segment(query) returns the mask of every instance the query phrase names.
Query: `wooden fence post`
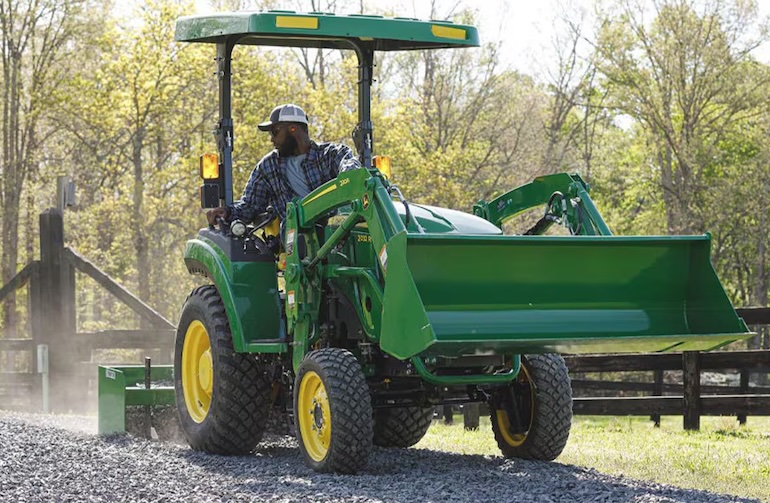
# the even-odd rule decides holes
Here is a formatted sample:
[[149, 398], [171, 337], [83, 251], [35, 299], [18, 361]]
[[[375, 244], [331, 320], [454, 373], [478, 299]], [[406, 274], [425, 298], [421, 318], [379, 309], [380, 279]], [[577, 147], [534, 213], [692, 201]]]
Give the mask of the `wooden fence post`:
[[453, 424], [453, 413], [452, 406], [450, 405], [445, 405], [447, 404], [443, 405], [443, 414], [444, 424], [449, 425]]
[[[750, 373], [748, 370], [740, 370], [740, 394], [748, 394]], [[738, 414], [737, 418], [740, 425], [746, 425], [747, 421], [747, 414]]]
[[63, 216], [60, 210], [51, 208], [40, 214], [40, 240], [41, 256], [37, 294], [40, 306], [37, 312], [40, 342], [49, 346], [49, 369], [51, 380], [51, 411], [69, 411], [82, 402], [82, 390], [74, 374], [76, 356], [78, 352], [74, 338], [76, 326], [75, 313], [75, 275], [73, 267], [62, 257], [64, 246]]
[[[663, 384], [663, 377], [664, 373], [663, 370], [655, 370], [654, 373], [653, 396], [662, 396]], [[650, 419], [654, 422], [654, 427], [659, 428], [661, 424], [661, 415], [658, 413], [650, 415]]]
[[[33, 347], [36, 348], [40, 345], [46, 343], [44, 339], [43, 318], [44, 320], [43, 302], [41, 299], [43, 292], [41, 285], [40, 262], [34, 270], [30, 278], [28, 294], [29, 299], [28, 304], [29, 308], [30, 326], [31, 337], [33, 341]], [[32, 393], [36, 400], [37, 404], [42, 404], [43, 391], [42, 387], [42, 374], [37, 374], [41, 379], [39, 380], [35, 379]], [[37, 373], [39, 369], [35, 365], [32, 370]], [[31, 405], [31, 410], [35, 410], [37, 406]], [[36, 358], [33, 358], [35, 364], [37, 363]]]
[[699, 430], [700, 426], [700, 354], [696, 351], [686, 351], [682, 353], [683, 378], [684, 426], [684, 430]]
[[463, 411], [464, 427], [465, 430], [478, 430], [479, 426], [479, 404], [475, 402], [464, 404], [462, 408]]

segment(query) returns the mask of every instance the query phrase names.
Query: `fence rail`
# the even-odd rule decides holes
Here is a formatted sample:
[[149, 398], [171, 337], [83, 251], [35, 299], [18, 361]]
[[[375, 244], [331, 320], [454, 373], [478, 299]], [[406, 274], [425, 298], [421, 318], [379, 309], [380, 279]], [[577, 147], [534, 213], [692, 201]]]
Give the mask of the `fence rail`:
[[[571, 372], [613, 372], [636, 371], [671, 370], [683, 370], [683, 353], [647, 353], [643, 354], [616, 354], [565, 356], [565, 360]], [[755, 370], [770, 371], [770, 351], [764, 350], [745, 350], [743, 351], [724, 351], [697, 353], [700, 364], [700, 370]]]
[[145, 320], [157, 327], [161, 328], [174, 329], [175, 325], [145, 303], [88, 260], [70, 248], [63, 247], [63, 257], [71, 263], [76, 268], [96, 281], [99, 285], [103, 287]]
[[770, 307], [744, 307], [736, 309], [738, 316], [742, 318], [746, 324], [750, 326], [755, 325], [766, 325], [770, 324]]
[[36, 271], [38, 267], [38, 261], [33, 261], [28, 264], [20, 271], [5, 285], [0, 288], [0, 300], [2, 300], [12, 292], [24, 286]]
[[[675, 395], [682, 395], [685, 387], [681, 384], [668, 384], [664, 383], [660, 385], [653, 382], [608, 381], [602, 380], [572, 379], [572, 387], [573, 391], [578, 392], [582, 395], [584, 391], [594, 391], [627, 392], [665, 393]], [[721, 395], [740, 394], [745, 390], [741, 386], [719, 385], [701, 385], [701, 396], [710, 395]], [[758, 386], [749, 386], [748, 390], [756, 394], [770, 394], [770, 387]]]
[[[576, 378], [573, 383], [573, 390], [578, 394], [585, 391], [648, 392], [658, 396], [577, 397], [573, 398], [573, 413], [577, 415], [650, 415], [652, 420], [659, 424], [661, 415], [682, 415], [685, 429], [697, 430], [700, 426], [700, 417], [704, 415], [735, 415], [741, 423], [745, 423], [747, 416], [770, 416], [770, 387], [749, 387], [749, 372], [770, 372], [770, 350], [747, 350], [704, 353], [693, 352], [673, 353], [591, 355], [567, 356], [565, 360], [571, 374], [617, 372], [654, 371], [655, 382], [650, 383], [591, 380]], [[736, 370], [740, 372], [740, 386], [701, 385], [701, 374], [703, 370], [712, 371]], [[663, 371], [682, 371], [682, 384], [667, 384], [663, 382]], [[767, 323], [767, 318], [756, 318], [762, 322]], [[661, 396], [673, 392], [678, 396]]]
[[[686, 405], [683, 396], [647, 396], [643, 397], [591, 397], [573, 398], [573, 415], [609, 415], [613, 416], [634, 415], [642, 416], [655, 415], [663, 415], [674, 416], [683, 415]], [[770, 416], [770, 395], [705, 395], [699, 397], [699, 415], [707, 415], [736, 416], [740, 415], [763, 416]]]
[[76, 334], [76, 339], [78, 343], [91, 349], [160, 349], [171, 348], [173, 344], [175, 333], [175, 329], [146, 329], [144, 330], [110, 330], [95, 332], [83, 332]]
[[11, 338], [7, 339], [0, 339], [0, 350], [5, 351], [21, 351], [30, 350], [30, 351], [34, 349], [34, 340], [30, 338]]

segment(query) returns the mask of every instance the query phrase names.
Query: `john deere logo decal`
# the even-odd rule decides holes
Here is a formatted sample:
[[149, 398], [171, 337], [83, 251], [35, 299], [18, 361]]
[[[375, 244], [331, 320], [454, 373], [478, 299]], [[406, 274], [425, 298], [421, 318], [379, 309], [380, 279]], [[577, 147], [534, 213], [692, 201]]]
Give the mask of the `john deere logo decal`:
[[369, 206], [369, 199], [368, 194], [364, 194], [362, 200], [362, 205], [364, 210], [366, 210]]

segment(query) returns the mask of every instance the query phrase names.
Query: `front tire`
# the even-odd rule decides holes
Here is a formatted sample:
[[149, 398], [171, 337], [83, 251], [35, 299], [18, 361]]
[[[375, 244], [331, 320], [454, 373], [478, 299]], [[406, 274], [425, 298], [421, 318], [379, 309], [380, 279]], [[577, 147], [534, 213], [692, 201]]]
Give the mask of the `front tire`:
[[307, 464], [316, 471], [327, 472], [355, 473], [366, 464], [368, 454], [372, 447], [372, 411], [369, 389], [360, 365], [353, 354], [342, 348], [325, 348], [308, 353], [300, 365], [295, 381], [294, 392], [294, 418], [299, 446]]
[[[567, 367], [562, 357], [556, 354], [538, 354], [522, 356], [522, 368], [516, 381], [510, 385], [510, 389], [504, 389], [490, 405], [492, 429], [499, 448], [506, 458], [513, 458], [552, 461], [560, 455], [567, 443], [572, 421], [572, 400], [571, 385]], [[514, 412], [520, 419], [521, 424], [518, 429], [509, 416], [508, 411]], [[515, 412], [510, 407], [516, 407]]]
[[177, 330], [174, 362], [176, 402], [182, 431], [192, 449], [223, 455], [242, 455], [251, 452], [262, 438], [270, 404], [271, 382], [253, 355], [235, 353], [228, 321], [220, 295], [212, 284], [196, 288], [186, 300]]

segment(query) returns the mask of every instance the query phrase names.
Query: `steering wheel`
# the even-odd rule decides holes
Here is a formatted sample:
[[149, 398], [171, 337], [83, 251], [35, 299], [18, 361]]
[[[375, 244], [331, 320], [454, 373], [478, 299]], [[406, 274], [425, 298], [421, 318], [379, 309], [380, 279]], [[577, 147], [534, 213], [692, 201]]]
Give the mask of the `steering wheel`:
[[266, 235], [263, 231], [262, 235], [256, 234], [261, 230], [271, 223], [277, 216], [272, 206], [269, 206], [265, 212], [261, 213], [254, 218], [254, 227], [249, 231], [248, 236], [253, 242], [255, 247], [262, 253], [271, 253], [276, 256], [280, 249], [280, 236]]
[[252, 233], [258, 230], [264, 228], [268, 224], [272, 222], [276, 217], [276, 215], [272, 207], [268, 207], [267, 211], [261, 213], [254, 218], [254, 229]]

